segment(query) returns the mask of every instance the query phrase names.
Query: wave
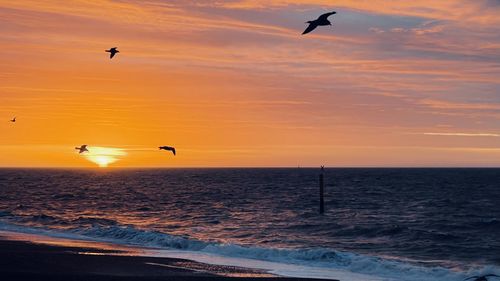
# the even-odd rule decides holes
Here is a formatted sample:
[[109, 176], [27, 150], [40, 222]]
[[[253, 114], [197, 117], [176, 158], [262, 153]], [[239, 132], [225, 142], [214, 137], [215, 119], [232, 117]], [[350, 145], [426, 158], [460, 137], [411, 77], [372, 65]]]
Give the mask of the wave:
[[52, 223], [58, 221], [58, 218], [54, 216], [48, 215], [42, 213], [42, 214], [35, 215], [24, 218], [24, 221], [32, 223], [43, 223], [41, 224]]
[[428, 267], [408, 262], [400, 261], [393, 259], [370, 256], [324, 248], [306, 249], [289, 249], [253, 247], [202, 241], [155, 231], [142, 230], [131, 226], [94, 224], [88, 227], [72, 228], [63, 232], [38, 228], [28, 228], [15, 225], [0, 223], [0, 229], [47, 235], [55, 237], [90, 240], [145, 247], [151, 247], [172, 250], [190, 251], [217, 255], [226, 257], [250, 259], [306, 266], [341, 270], [380, 277], [384, 280], [428, 281], [437, 280], [443, 281], [460, 280], [470, 275], [483, 273], [500, 272], [500, 268], [493, 266], [472, 269], [467, 272], [447, 269], [442, 267]]
[[46, 214], [42, 212], [34, 215], [26, 215], [22, 216], [16, 215], [9, 211], [0, 211], [0, 218], [1, 218], [15, 222], [20, 222], [25, 225], [33, 227], [40, 227], [42, 228], [48, 225], [54, 227], [63, 226], [66, 228], [76, 225], [83, 226], [83, 227], [90, 226], [105, 226], [118, 225], [118, 222], [114, 220], [100, 217], [86, 216], [80, 216], [74, 219], [66, 219], [62, 217]]
[[76, 219], [72, 220], [71, 219], [71, 224], [84, 225], [92, 225], [90, 226], [98, 225], [96, 226], [102, 225], [106, 226], [107, 225], [117, 225], [118, 223], [117, 221], [110, 219], [103, 218], [97, 217], [89, 217], [81, 216]]

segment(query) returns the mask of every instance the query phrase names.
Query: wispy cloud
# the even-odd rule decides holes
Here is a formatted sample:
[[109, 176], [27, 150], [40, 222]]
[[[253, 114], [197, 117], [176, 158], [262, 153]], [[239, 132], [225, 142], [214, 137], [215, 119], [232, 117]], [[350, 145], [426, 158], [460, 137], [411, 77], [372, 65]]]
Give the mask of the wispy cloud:
[[422, 133], [422, 135], [437, 136], [449, 136], [468, 137], [500, 137], [500, 134], [490, 133], [467, 133], [453, 132], [447, 133], [449, 132], [425, 132], [427, 133]]
[[484, 103], [468, 102], [470, 103], [462, 102], [463, 103], [450, 101], [431, 99], [424, 99], [418, 102], [421, 104], [432, 108], [445, 109], [452, 109], [475, 110], [500, 110], [500, 104], [490, 103]]

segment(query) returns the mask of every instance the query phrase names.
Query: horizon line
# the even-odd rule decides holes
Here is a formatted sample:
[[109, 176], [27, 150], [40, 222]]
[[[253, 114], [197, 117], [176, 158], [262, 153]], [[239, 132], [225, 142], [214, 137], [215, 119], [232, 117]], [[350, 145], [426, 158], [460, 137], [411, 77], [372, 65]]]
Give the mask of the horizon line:
[[[78, 169], [87, 170], [132, 169], [320, 169], [321, 165], [317, 166], [174, 166], [170, 167], [160, 166], [125, 166], [105, 167], [73, 166], [0, 166], [0, 169]], [[500, 166], [324, 166], [324, 168], [328, 169], [500, 169]]]

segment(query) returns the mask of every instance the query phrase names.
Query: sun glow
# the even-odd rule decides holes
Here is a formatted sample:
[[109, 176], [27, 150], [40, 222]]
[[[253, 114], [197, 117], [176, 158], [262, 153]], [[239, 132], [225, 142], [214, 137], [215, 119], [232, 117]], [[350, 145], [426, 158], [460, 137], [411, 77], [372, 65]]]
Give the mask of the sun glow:
[[93, 147], [89, 146], [88, 151], [82, 155], [88, 160], [98, 165], [99, 167], [104, 168], [113, 163], [119, 160], [127, 154], [123, 149], [107, 147]]

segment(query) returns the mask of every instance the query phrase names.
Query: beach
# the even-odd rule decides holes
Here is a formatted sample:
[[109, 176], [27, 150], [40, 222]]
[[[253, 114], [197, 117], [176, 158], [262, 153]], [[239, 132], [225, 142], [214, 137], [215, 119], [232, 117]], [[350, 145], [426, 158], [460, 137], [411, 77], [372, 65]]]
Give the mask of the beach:
[[140, 255], [139, 249], [121, 247], [103, 243], [83, 241], [75, 241], [64, 239], [53, 239], [41, 236], [10, 232], [0, 232], [0, 275], [3, 280], [137, 280], [145, 281], [150, 280], [249, 280], [274, 280], [278, 279], [284, 281], [313, 280], [315, 279], [291, 278], [285, 278], [276, 276], [263, 271], [231, 266], [210, 265], [183, 259], [150, 257]]

